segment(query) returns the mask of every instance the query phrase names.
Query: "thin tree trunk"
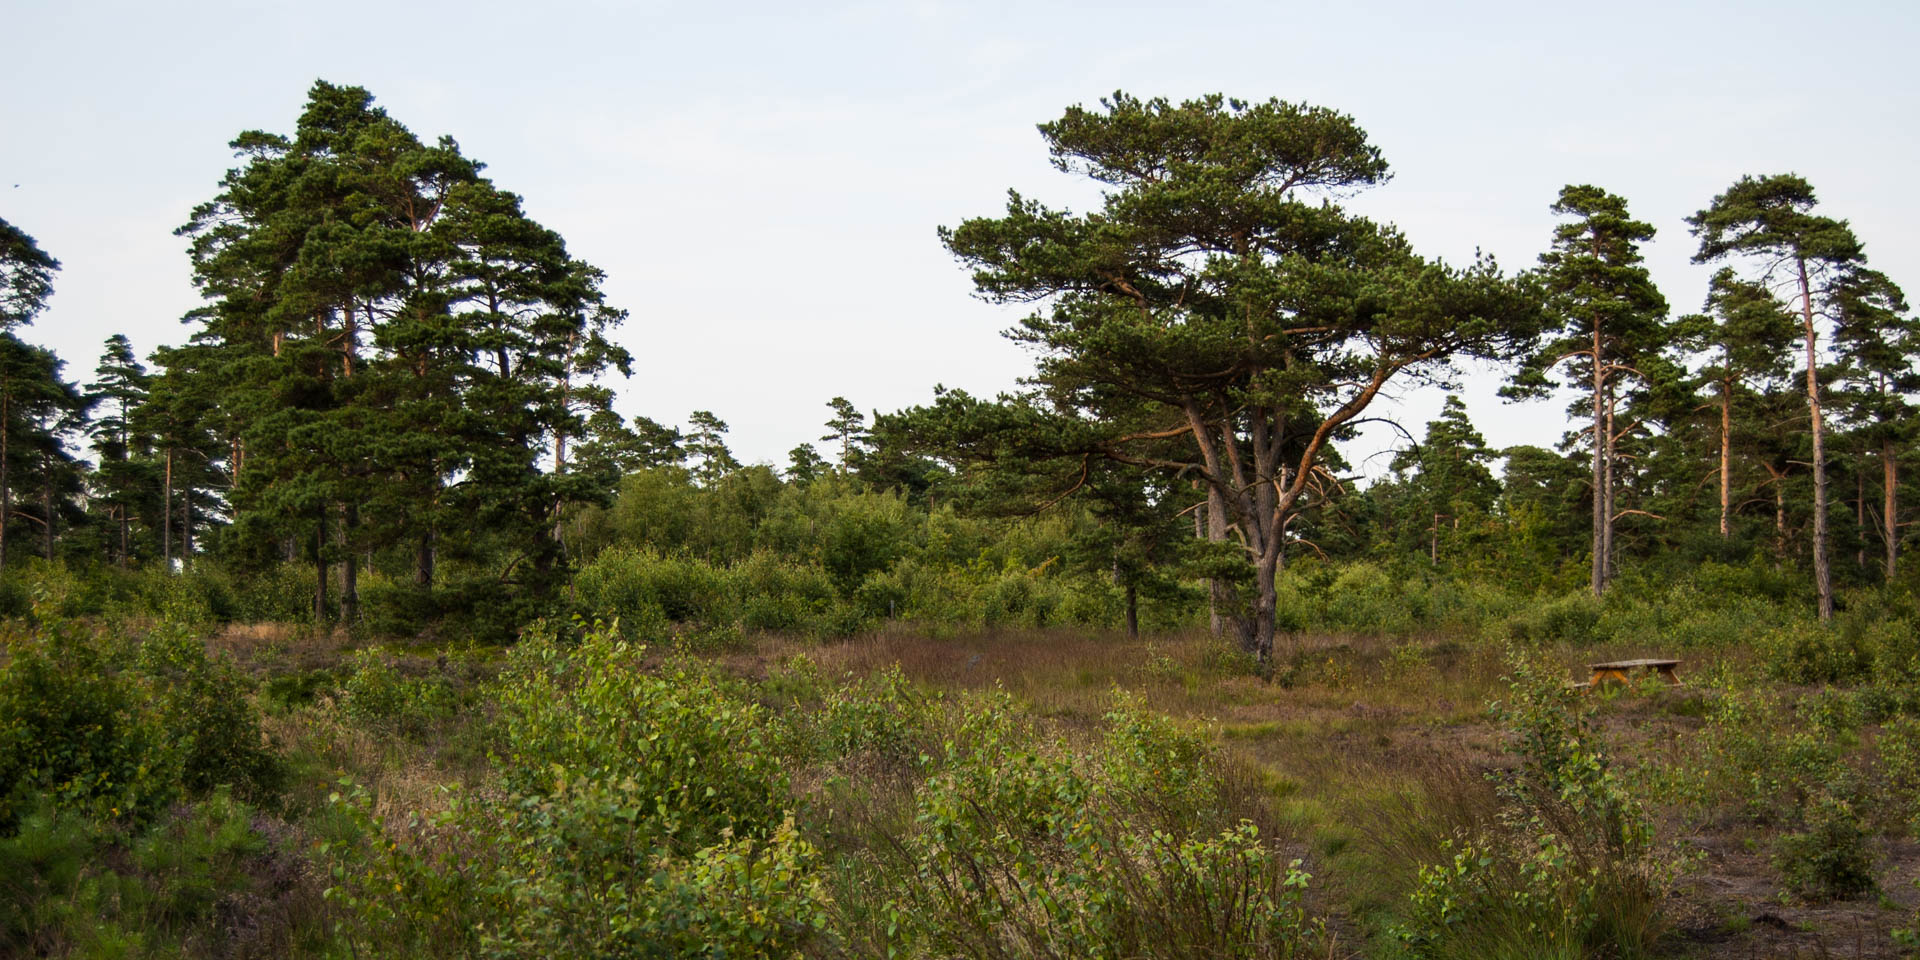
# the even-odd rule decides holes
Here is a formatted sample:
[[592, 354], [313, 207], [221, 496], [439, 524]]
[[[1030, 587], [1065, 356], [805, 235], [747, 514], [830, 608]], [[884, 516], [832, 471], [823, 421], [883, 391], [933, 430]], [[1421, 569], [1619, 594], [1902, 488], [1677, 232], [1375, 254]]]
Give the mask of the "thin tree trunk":
[[44, 557], [50, 564], [54, 559], [53, 475], [50, 456], [42, 453], [43, 479], [42, 500], [44, 523]]
[[1140, 637], [1137, 586], [1132, 583], [1128, 583], [1125, 588], [1126, 618], [1126, 625], [1128, 637], [1136, 640]]
[[193, 531], [194, 527], [194, 485], [190, 482], [184, 485], [182, 492], [182, 540], [180, 558], [183, 572], [193, 563], [194, 549]]
[[1616, 511], [1616, 455], [1614, 429], [1616, 400], [1611, 382], [1606, 389], [1606, 448], [1603, 490], [1604, 490], [1603, 535], [1601, 555], [1603, 559], [1603, 585], [1609, 584], [1616, 574], [1614, 536], [1614, 519]]
[[1608, 439], [1604, 411], [1602, 340], [1598, 317], [1593, 321], [1592, 364], [1593, 375], [1592, 394], [1592, 442], [1593, 446], [1591, 470], [1592, 508], [1591, 566], [1590, 581], [1591, 591], [1596, 598], [1603, 594], [1606, 583], [1606, 567], [1605, 554], [1607, 509], [1605, 487], [1605, 451]]
[[1864, 472], [1864, 456], [1861, 463], [1854, 470], [1856, 477], [1856, 527], [1859, 538], [1856, 554], [1856, 565], [1863, 570], [1866, 568], [1865, 549], [1865, 536], [1866, 526]]
[[1883, 469], [1883, 515], [1882, 522], [1885, 545], [1885, 576], [1888, 581], [1893, 581], [1897, 572], [1898, 546], [1898, 496], [1897, 460], [1891, 442], [1883, 440], [1880, 453]]
[[342, 507], [343, 545], [349, 548], [342, 559], [341, 622], [350, 626], [358, 622], [358, 598], [357, 591], [358, 555], [351, 549], [358, 524], [357, 504], [347, 503]]
[[163, 568], [170, 574], [172, 570], [172, 509], [173, 505], [172, 482], [172, 450], [170, 446], [165, 451], [163, 475], [163, 529], [162, 533], [163, 553]]
[[[1216, 579], [1210, 582], [1209, 589], [1210, 632], [1213, 637], [1218, 638], [1224, 635], [1225, 625], [1225, 609], [1231, 606], [1231, 587], [1224, 581]], [[1224, 542], [1227, 538], [1227, 526], [1224, 499], [1210, 483], [1208, 488], [1207, 517], [1207, 537], [1212, 542]]]
[[1817, 340], [1805, 259], [1801, 257], [1797, 262], [1806, 349], [1806, 381], [1811, 425], [1814, 495], [1813, 561], [1819, 616], [1822, 621], [1831, 620], [1834, 608], [1832, 582], [1828, 559], [1828, 520], [1823, 418], [1819, 394], [1817, 363]]
[[420, 534], [415, 547], [414, 570], [414, 582], [417, 587], [428, 588], [433, 584], [435, 563], [432, 532], [428, 530]]
[[329, 520], [324, 504], [320, 511], [315, 535], [316, 549], [315, 559], [316, 571], [314, 601], [314, 622], [316, 626], [324, 625], [327, 621], [327, 608], [329, 565], [326, 558], [326, 533]]
[[1720, 524], [1719, 531], [1723, 540], [1730, 538], [1730, 445], [1731, 423], [1731, 378], [1721, 381], [1722, 393], [1720, 439]]

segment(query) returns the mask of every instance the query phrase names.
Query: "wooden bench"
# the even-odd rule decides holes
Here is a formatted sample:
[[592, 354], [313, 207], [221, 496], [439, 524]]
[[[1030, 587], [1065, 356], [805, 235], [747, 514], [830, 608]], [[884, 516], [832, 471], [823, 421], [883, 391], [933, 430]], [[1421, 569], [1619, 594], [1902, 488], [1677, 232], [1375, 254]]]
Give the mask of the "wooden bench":
[[1657, 674], [1669, 684], [1679, 684], [1675, 669], [1683, 661], [1668, 659], [1634, 659], [1591, 664], [1592, 675], [1588, 685], [1595, 687], [1611, 682], [1628, 683], [1634, 671], [1643, 671]]

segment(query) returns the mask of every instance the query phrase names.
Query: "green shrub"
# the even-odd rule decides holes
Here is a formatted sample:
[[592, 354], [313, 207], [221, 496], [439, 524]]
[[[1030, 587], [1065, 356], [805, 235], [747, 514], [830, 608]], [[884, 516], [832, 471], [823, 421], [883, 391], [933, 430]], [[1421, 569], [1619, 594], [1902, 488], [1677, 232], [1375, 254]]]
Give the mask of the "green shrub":
[[341, 709], [347, 717], [370, 728], [391, 733], [420, 734], [432, 725], [455, 715], [457, 697], [445, 676], [436, 674], [418, 677], [405, 676], [389, 662], [389, 655], [382, 647], [357, 650], [349, 661], [349, 672], [342, 684]]
[[912, 760], [920, 754], [929, 725], [929, 706], [925, 696], [915, 690], [899, 668], [898, 664], [843, 684], [827, 694], [816, 721], [825, 746], [832, 756], [841, 757], [866, 752], [893, 761]]
[[765, 836], [781, 821], [787, 792], [785, 775], [768, 749], [770, 721], [762, 707], [733, 698], [708, 674], [679, 663], [657, 673], [646, 669], [644, 647], [629, 645], [599, 627], [574, 646], [563, 645], [548, 633], [534, 633], [515, 646], [493, 697], [499, 706], [501, 734], [509, 761], [503, 773], [510, 789], [526, 795], [546, 795], [559, 783], [583, 780], [631, 782], [678, 849], [714, 842], [724, 829], [738, 836]]
[[1292, 957], [1302, 955], [1319, 939], [1319, 927], [1308, 920], [1302, 901], [1308, 877], [1263, 840], [1250, 822], [1213, 835], [1134, 828], [1098, 785], [1058, 757], [1025, 750], [991, 763], [971, 762], [929, 779], [918, 795], [915, 832], [906, 848], [913, 864], [887, 909], [889, 950], [914, 955], [1196, 957]]
[[1820, 683], [1851, 684], [1871, 677], [1873, 668], [1873, 652], [1865, 635], [1859, 630], [1841, 630], [1834, 627], [1803, 622], [1773, 629], [1759, 638], [1758, 643], [1769, 676], [1786, 682], [1807, 684]]
[[1812, 900], [1846, 899], [1868, 893], [1876, 888], [1873, 853], [1868, 832], [1856, 808], [1856, 803], [1836, 791], [1821, 791], [1806, 808], [1804, 829], [1779, 838], [1774, 861], [1790, 891]]
[[1593, 722], [1591, 703], [1577, 698], [1548, 668], [1522, 660], [1517, 664], [1507, 700], [1495, 705], [1521, 767], [1496, 781], [1500, 808], [1492, 821], [1443, 842], [1441, 861], [1422, 865], [1402, 919], [1392, 930], [1411, 956], [1428, 958], [1586, 957], [1603, 950], [1644, 956], [1662, 931], [1661, 903], [1675, 869], [1656, 854], [1650, 820], [1617, 773]]
[[1602, 611], [1601, 602], [1587, 593], [1573, 593], [1539, 603], [1531, 609], [1515, 614], [1507, 620], [1507, 637], [1515, 642], [1533, 644], [1567, 643], [1577, 645], [1587, 645], [1595, 642]]
[[640, 649], [597, 627], [575, 645], [533, 629], [512, 654], [497, 687], [503, 793], [459, 799], [438, 815], [413, 814], [403, 828], [376, 819], [369, 794], [354, 787], [333, 798], [350, 835], [326, 850], [334, 883], [327, 896], [343, 907], [349, 940], [412, 956], [792, 957], [820, 936], [827, 915], [814, 850], [793, 827], [784, 772], [768, 747], [776, 739], [763, 709], [732, 697], [711, 675], [682, 664], [651, 673]]
[[97, 640], [64, 623], [53, 622], [31, 633], [14, 633], [6, 637], [9, 659], [0, 669], [0, 833], [42, 793], [59, 809], [82, 809], [103, 819], [145, 819], [156, 815], [180, 793], [182, 750], [135, 684], [111, 667]]
[[280, 773], [277, 759], [266, 744], [256, 708], [247, 697], [249, 685], [229, 658], [209, 655], [205, 642], [179, 627], [165, 626], [148, 636], [141, 645], [137, 664], [149, 685], [160, 722], [180, 751], [182, 785], [193, 794], [205, 793], [218, 785], [227, 785], [244, 798], [259, 801], [271, 797], [279, 785]]

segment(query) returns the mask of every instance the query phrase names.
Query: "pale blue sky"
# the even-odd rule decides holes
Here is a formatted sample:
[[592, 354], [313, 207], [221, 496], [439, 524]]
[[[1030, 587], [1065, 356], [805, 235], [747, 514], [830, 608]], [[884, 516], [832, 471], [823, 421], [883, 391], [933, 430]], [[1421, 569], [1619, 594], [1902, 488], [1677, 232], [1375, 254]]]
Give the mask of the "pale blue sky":
[[[1827, 213], [1852, 220], [1874, 261], [1920, 301], [1920, 201], [1911, 179], [1920, 138], [1920, 6], [1909, 3], [1504, 3], [890, 4], [362, 3], [0, 3], [0, 212], [64, 262], [52, 308], [24, 336], [55, 347], [84, 381], [106, 336], [125, 331], [142, 353], [186, 335], [177, 318], [197, 303], [177, 227], [233, 162], [225, 143], [244, 128], [289, 131], [313, 79], [364, 86], [423, 138], [450, 133], [580, 255], [608, 272], [610, 298], [633, 314], [620, 336], [639, 360], [619, 408], [674, 424], [705, 408], [729, 422], [741, 458], [784, 464], [787, 449], [819, 436], [827, 398], [843, 394], [867, 411], [926, 402], [935, 382], [990, 394], [1029, 369], [1029, 358], [997, 335], [1014, 315], [971, 299], [966, 275], [936, 243], [935, 226], [1001, 210], [1008, 186], [1057, 204], [1087, 205], [1089, 188], [1049, 169], [1034, 124], [1115, 90], [1176, 99], [1216, 91], [1243, 98], [1304, 100], [1350, 112], [1384, 150], [1396, 178], [1351, 206], [1401, 227], [1422, 252], [1460, 262], [1485, 248], [1511, 269], [1531, 266], [1554, 225], [1547, 208], [1562, 184], [1589, 181], [1620, 194], [1662, 233], [1648, 251], [1656, 278], [1679, 311], [1698, 308], [1708, 270], [1691, 266], [1684, 218], [1741, 174], [1796, 171], [1815, 183]], [[1465, 389], [1473, 417], [1494, 444], [1553, 443], [1564, 427], [1560, 403], [1505, 406], [1484, 373]], [[1438, 408], [1438, 397], [1414, 393], [1394, 408], [1414, 430]]]

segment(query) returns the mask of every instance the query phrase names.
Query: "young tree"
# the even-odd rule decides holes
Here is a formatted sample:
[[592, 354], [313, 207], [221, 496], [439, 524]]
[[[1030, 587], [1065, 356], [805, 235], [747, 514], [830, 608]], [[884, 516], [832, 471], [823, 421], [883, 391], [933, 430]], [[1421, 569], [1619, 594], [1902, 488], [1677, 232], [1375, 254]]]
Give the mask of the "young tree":
[[740, 465], [725, 444], [725, 436], [729, 426], [709, 411], [697, 410], [689, 416], [690, 429], [683, 444], [688, 457], [696, 461], [692, 474], [701, 486], [711, 488], [739, 469]]
[[32, 237], [0, 218], [0, 332], [8, 331], [19, 325], [29, 324], [44, 309], [53, 289], [52, 277], [60, 268], [60, 263], [41, 249]]
[[[1909, 446], [1916, 434], [1916, 411], [1912, 396], [1920, 389], [1920, 374], [1913, 365], [1920, 353], [1920, 318], [1910, 315], [1901, 289], [1879, 271], [1856, 269], [1835, 286], [1831, 306], [1836, 323], [1835, 342], [1841, 377], [1839, 399], [1861, 445], [1877, 453], [1882, 475], [1882, 499], [1878, 526], [1883, 543], [1883, 572], [1891, 580], [1897, 572], [1899, 532], [1899, 451]], [[1859, 510], [1863, 517], [1867, 510], [1863, 490]], [[1864, 472], [1864, 461], [1856, 474]]]
[[[1551, 209], [1556, 215], [1574, 218], [1556, 228], [1551, 249], [1539, 258], [1555, 330], [1524, 365], [1505, 393], [1510, 396], [1538, 396], [1555, 385], [1586, 389], [1591, 418], [1592, 559], [1591, 590], [1601, 596], [1611, 576], [1614, 518], [1616, 410], [1624, 379], [1635, 376], [1644, 385], [1646, 376], [1639, 366], [1669, 346], [1665, 302], [1643, 266], [1639, 246], [1655, 234], [1651, 225], [1630, 218], [1624, 200], [1591, 185], [1565, 186]], [[1556, 383], [1551, 375], [1564, 363], [1570, 372], [1565, 382]]]
[[1391, 469], [1401, 475], [1418, 513], [1412, 518], [1417, 525], [1428, 525], [1430, 563], [1437, 566], [1443, 521], [1457, 522], [1463, 515], [1484, 517], [1490, 513], [1502, 489], [1487, 464], [1497, 457], [1468, 418], [1466, 407], [1457, 396], [1449, 394], [1438, 417], [1427, 424], [1423, 443], [1397, 452], [1391, 463]]
[[812, 445], [803, 443], [789, 451], [790, 466], [785, 472], [785, 478], [788, 482], [803, 485], [811, 483], [827, 473], [828, 467], [826, 462]]
[[1811, 430], [1814, 516], [1812, 548], [1819, 617], [1830, 620], [1833, 610], [1833, 586], [1830, 572], [1825, 427], [1820, 386], [1819, 317], [1833, 323], [1848, 285], [1855, 283], [1867, 263], [1862, 245], [1845, 222], [1811, 213], [1817, 202], [1812, 187], [1800, 176], [1784, 174], [1758, 178], [1745, 176], [1687, 220], [1700, 244], [1693, 261], [1704, 264], [1736, 257], [1753, 264], [1762, 283], [1788, 286], [1798, 303], [1802, 326], [1806, 396]]
[[844, 478], [859, 449], [867, 440], [865, 415], [843, 397], [836, 396], [826, 404], [834, 414], [825, 424], [831, 432], [819, 438], [823, 441], [836, 441], [839, 446], [839, 473]]
[[[1541, 315], [1533, 296], [1485, 262], [1460, 271], [1417, 258], [1399, 234], [1348, 214], [1325, 198], [1384, 181], [1387, 164], [1352, 119], [1330, 110], [1275, 100], [1253, 104], [1212, 96], [1176, 104], [1116, 94], [1095, 111], [1076, 106], [1040, 129], [1057, 169], [1086, 175], [1107, 188], [1099, 212], [1076, 215], [1011, 194], [1005, 217], [969, 220], [940, 232], [949, 250], [973, 268], [977, 291], [991, 301], [1044, 303], [1011, 334], [1040, 353], [1035, 380], [1053, 404], [1080, 412], [1088, 422], [1145, 424], [1101, 439], [1105, 457], [1203, 480], [1212, 514], [1231, 529], [1251, 569], [1254, 597], [1243, 607], [1225, 582], [1215, 584], [1243, 647], [1266, 663], [1272, 655], [1279, 570], [1286, 524], [1301, 506], [1327, 443], [1362, 414], [1390, 380], [1445, 377], [1455, 356], [1507, 359], [1537, 335]], [[1159, 456], [1155, 443], [1185, 437], [1185, 453]], [[1105, 417], [1114, 408], [1140, 409], [1139, 417]]]
[[40, 533], [47, 559], [53, 559], [57, 523], [78, 511], [71, 501], [82, 492], [77, 464], [66, 449], [63, 436], [83, 427], [90, 402], [75, 385], [61, 378], [62, 361], [50, 350], [24, 343], [10, 333], [0, 332], [0, 567], [4, 567], [10, 555], [9, 540], [24, 534]]
[[134, 515], [140, 511], [152, 488], [148, 458], [152, 449], [151, 438], [133, 429], [134, 417], [147, 400], [152, 377], [135, 356], [130, 342], [124, 334], [114, 334], [107, 341], [86, 397], [100, 412], [87, 431], [98, 462], [94, 476], [95, 502], [104, 507], [116, 534], [111, 551], [115, 562], [124, 568], [132, 557], [131, 525]]
[[1689, 347], [1711, 353], [1698, 375], [1703, 381], [1714, 385], [1717, 401], [1719, 535], [1723, 540], [1731, 537], [1734, 455], [1736, 427], [1744, 418], [1735, 415], [1736, 397], [1751, 399], [1751, 384], [1773, 384], [1786, 380], [1791, 374], [1784, 347], [1794, 336], [1794, 319], [1764, 285], [1743, 281], [1730, 269], [1722, 268], [1711, 280], [1704, 315], [1685, 318], [1682, 323]]

